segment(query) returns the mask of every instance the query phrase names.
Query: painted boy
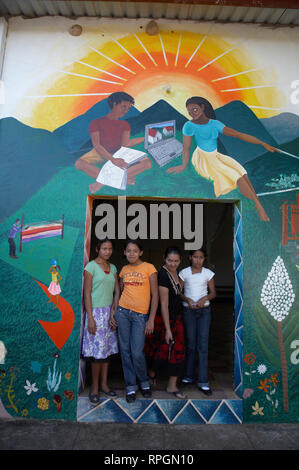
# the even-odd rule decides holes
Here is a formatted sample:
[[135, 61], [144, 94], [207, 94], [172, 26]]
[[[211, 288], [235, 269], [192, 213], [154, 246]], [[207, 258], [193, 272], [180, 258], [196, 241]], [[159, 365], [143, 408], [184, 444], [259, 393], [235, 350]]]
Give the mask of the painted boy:
[[[108, 103], [110, 111], [107, 115], [91, 122], [89, 129], [93, 146], [92, 150], [80, 157], [75, 163], [76, 168], [84, 172], [94, 179], [98, 177], [100, 170], [95, 164], [104, 162], [109, 160], [115, 165], [125, 170], [128, 165], [124, 160], [119, 158], [115, 159], [113, 155], [121, 146], [128, 147], [132, 147], [140, 143], [144, 142], [144, 137], [131, 139], [130, 136], [131, 129], [129, 123], [119, 119], [127, 114], [129, 110], [134, 103], [134, 98], [125, 92], [115, 92], [108, 97]], [[128, 168], [128, 184], [134, 184], [136, 175], [151, 167], [151, 161], [146, 157], [136, 164]], [[92, 194], [96, 192], [104, 185], [96, 181], [88, 186]]]
[[21, 231], [22, 228], [20, 223], [20, 219], [16, 219], [15, 223], [11, 226], [8, 237], [9, 247], [9, 256], [13, 258], [18, 258], [18, 256], [16, 256], [16, 248], [15, 237], [17, 233]]

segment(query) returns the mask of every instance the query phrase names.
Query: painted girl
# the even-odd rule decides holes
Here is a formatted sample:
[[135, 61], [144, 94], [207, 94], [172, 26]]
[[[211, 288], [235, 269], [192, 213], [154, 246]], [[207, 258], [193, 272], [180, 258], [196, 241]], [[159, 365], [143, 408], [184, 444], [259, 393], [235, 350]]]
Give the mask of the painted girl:
[[60, 272], [60, 266], [57, 265], [57, 262], [54, 258], [51, 262], [51, 266], [49, 270], [49, 272], [52, 276], [52, 280], [48, 288], [48, 290], [50, 294], [50, 298], [48, 301], [49, 304], [52, 300], [52, 296], [55, 296], [56, 300], [56, 304], [54, 304], [54, 308], [58, 308], [58, 297], [61, 292], [61, 288], [60, 287], [59, 282], [62, 278], [62, 277], [57, 270], [57, 266]]
[[213, 180], [216, 198], [233, 190], [238, 186], [241, 192], [245, 197], [254, 201], [259, 216], [262, 221], [270, 221], [258, 198], [245, 170], [237, 161], [226, 155], [221, 154], [217, 149], [217, 139], [220, 133], [228, 136], [235, 137], [247, 142], [264, 146], [267, 151], [275, 152], [275, 148], [268, 144], [253, 136], [239, 132], [226, 126], [215, 118], [215, 113], [213, 107], [205, 98], [199, 97], [191, 97], [186, 102], [186, 107], [192, 120], [185, 123], [183, 127], [183, 160], [182, 165], [170, 168], [166, 172], [175, 174], [182, 172], [186, 167], [189, 160], [190, 148], [193, 136], [195, 137], [197, 147], [192, 156], [192, 163], [197, 173], [205, 178]]

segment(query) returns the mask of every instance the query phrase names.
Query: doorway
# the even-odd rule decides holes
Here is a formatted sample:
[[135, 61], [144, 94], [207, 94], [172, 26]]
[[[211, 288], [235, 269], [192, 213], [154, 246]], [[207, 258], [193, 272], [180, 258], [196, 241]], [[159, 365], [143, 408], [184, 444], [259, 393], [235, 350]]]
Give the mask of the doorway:
[[[142, 198], [135, 199], [127, 198], [126, 203], [127, 215], [126, 220], [127, 228], [131, 222], [134, 226], [134, 230], [140, 233], [140, 220], [134, 220], [135, 215], [129, 215], [128, 208], [135, 204], [141, 204], [145, 208], [146, 222], [142, 228], [144, 236], [145, 224], [150, 235], [151, 216], [150, 205], [164, 203], [169, 208], [174, 202], [180, 206], [182, 215], [185, 206], [189, 204], [193, 222], [189, 228], [191, 233], [200, 227], [195, 225], [194, 218], [196, 211], [195, 205], [202, 205], [202, 241], [207, 253], [206, 267], [215, 272], [215, 280], [217, 296], [211, 304], [212, 310], [212, 320], [210, 334], [209, 361], [210, 381], [213, 392], [212, 399], [234, 399], [239, 398], [235, 392], [234, 367], [235, 337], [234, 330], [235, 321], [234, 268], [234, 228], [235, 206], [233, 202], [217, 202], [189, 200]], [[124, 239], [118, 239], [120, 218], [118, 217], [119, 205], [119, 200], [115, 198], [89, 197], [90, 211], [89, 260], [94, 259], [99, 230], [96, 229], [98, 222], [103, 220], [103, 212], [99, 215], [99, 206], [108, 203], [113, 209], [105, 224], [101, 224], [101, 230], [114, 231], [115, 237], [111, 236], [111, 232], [106, 234], [111, 238], [115, 238], [113, 254], [110, 261], [117, 266], [118, 272], [126, 262], [123, 253]], [[158, 229], [158, 239], [145, 238], [141, 240], [144, 253], [142, 259], [151, 263], [159, 270], [163, 263], [163, 255], [167, 246], [174, 245], [178, 246], [182, 253], [182, 263], [179, 270], [189, 265], [184, 228], [181, 226], [181, 238], [175, 231], [175, 215], [169, 210], [168, 238], [161, 238], [161, 225], [163, 218], [163, 214], [159, 216]], [[123, 377], [120, 356], [111, 361], [109, 376], [109, 386], [117, 391], [119, 397], [125, 397]], [[167, 378], [158, 374], [156, 383], [153, 387], [153, 398], [161, 399], [165, 398], [169, 399], [169, 395], [165, 391]], [[182, 390], [187, 394], [189, 399], [203, 399], [195, 385], [182, 386]], [[84, 389], [80, 395], [88, 396], [90, 381], [90, 368], [88, 362], [85, 371]], [[111, 227], [107, 225], [114, 212], [115, 217]], [[181, 218], [182, 226], [185, 221]]]

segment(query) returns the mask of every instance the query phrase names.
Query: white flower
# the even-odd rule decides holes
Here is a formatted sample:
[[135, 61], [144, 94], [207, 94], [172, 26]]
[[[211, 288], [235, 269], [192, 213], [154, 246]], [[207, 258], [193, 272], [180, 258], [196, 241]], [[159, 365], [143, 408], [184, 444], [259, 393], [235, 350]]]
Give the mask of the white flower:
[[261, 375], [266, 373], [267, 369], [266, 365], [262, 364], [260, 364], [257, 368], [259, 374]]
[[30, 384], [30, 383], [27, 379], [26, 381], [27, 386], [26, 384], [24, 387], [27, 391], [27, 395], [29, 395], [33, 392], [37, 392], [38, 390], [37, 386], [36, 388], [36, 383]]
[[261, 302], [267, 309], [272, 316], [278, 321], [282, 321], [287, 316], [295, 298], [291, 282], [282, 259], [279, 255], [274, 262], [272, 267], [263, 285], [260, 298]]

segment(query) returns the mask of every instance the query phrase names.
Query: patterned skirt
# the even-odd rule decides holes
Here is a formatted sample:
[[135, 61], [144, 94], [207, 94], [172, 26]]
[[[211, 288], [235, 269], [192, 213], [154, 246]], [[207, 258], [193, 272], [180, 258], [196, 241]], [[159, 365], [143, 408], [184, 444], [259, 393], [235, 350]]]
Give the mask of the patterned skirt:
[[113, 355], [118, 353], [119, 349], [118, 347], [117, 332], [112, 330], [109, 324], [111, 306], [106, 307], [92, 309], [93, 317], [96, 323], [96, 331], [95, 335], [88, 333], [88, 325], [87, 314], [85, 317], [85, 321], [83, 333], [82, 350], [82, 355], [86, 358], [91, 358], [97, 360], [102, 359], [106, 359]]
[[185, 371], [185, 348], [184, 335], [183, 318], [181, 312], [174, 318], [170, 318], [170, 326], [174, 340], [174, 344], [171, 350], [169, 352], [169, 346], [165, 341], [165, 329], [163, 319], [161, 314], [157, 314], [155, 318], [154, 333], [146, 337], [145, 349], [144, 350], [146, 357], [148, 367], [156, 372], [161, 371], [165, 372], [169, 376], [174, 376], [179, 377], [184, 375]]

